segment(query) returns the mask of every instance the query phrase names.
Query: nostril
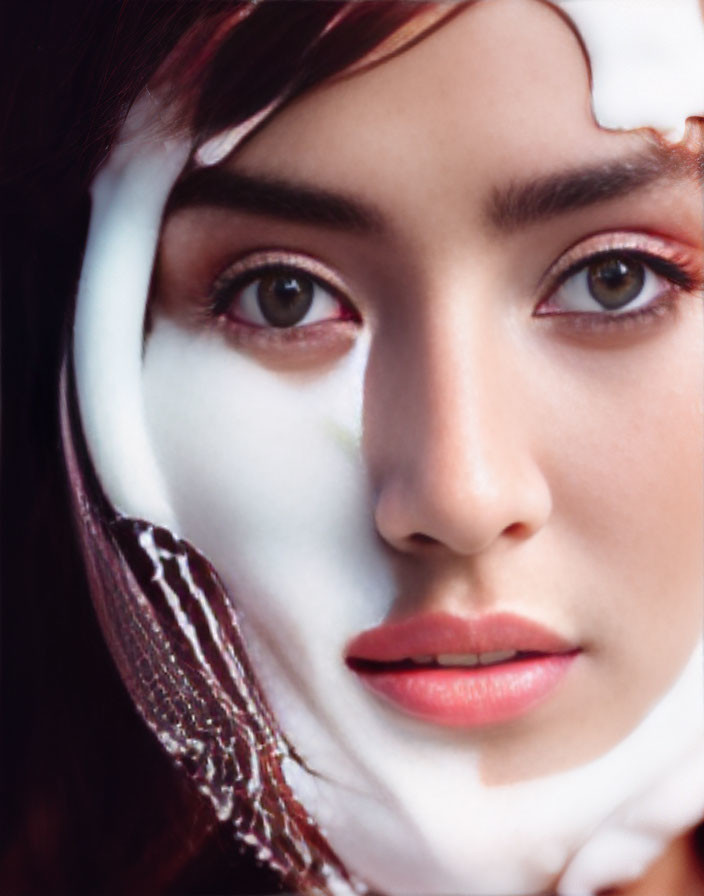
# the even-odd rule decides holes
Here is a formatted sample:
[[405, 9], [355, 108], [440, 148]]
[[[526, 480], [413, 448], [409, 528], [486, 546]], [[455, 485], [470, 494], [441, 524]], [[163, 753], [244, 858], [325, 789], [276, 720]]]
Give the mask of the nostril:
[[503, 534], [519, 539], [529, 537], [531, 533], [530, 527], [521, 522], [515, 522], [505, 528]]
[[429, 545], [438, 543], [436, 539], [426, 534], [419, 532], [414, 532], [409, 536], [409, 540], [414, 544], [419, 545]]

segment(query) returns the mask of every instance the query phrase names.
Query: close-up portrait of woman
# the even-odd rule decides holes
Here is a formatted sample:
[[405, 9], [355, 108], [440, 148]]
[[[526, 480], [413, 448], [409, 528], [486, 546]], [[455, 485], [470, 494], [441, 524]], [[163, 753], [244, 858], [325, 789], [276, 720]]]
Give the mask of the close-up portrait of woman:
[[704, 9], [698, 0], [168, 0], [24, 4], [12, 1], [3, 15], [0, 199], [0, 287], [2, 291], [3, 658], [0, 892], [13, 896], [197, 894], [335, 896], [699, 896], [704, 893], [704, 389]]

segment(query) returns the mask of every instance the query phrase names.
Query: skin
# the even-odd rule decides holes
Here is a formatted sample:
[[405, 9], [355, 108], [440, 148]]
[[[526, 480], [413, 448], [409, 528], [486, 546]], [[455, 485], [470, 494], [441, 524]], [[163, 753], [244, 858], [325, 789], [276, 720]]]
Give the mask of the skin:
[[[181, 532], [209, 556], [238, 602], [256, 670], [282, 725], [309, 763], [351, 789], [379, 779], [411, 817], [422, 812], [422, 796], [403, 794], [404, 763], [420, 756], [420, 777], [462, 800], [462, 756], [471, 756], [485, 787], [528, 781], [596, 759], [621, 741], [671, 687], [695, 647], [702, 628], [702, 464], [701, 193], [690, 170], [673, 163], [661, 176], [612, 199], [509, 225], [496, 214], [496, 194], [570, 170], [641, 157], [659, 141], [652, 134], [604, 132], [593, 123], [586, 66], [574, 35], [553, 11], [530, 0], [500, 0], [470, 8], [401, 56], [360, 74], [320, 87], [289, 106], [251, 139], [225, 166], [234, 173], [328, 191], [372, 209], [370, 227], [306, 224], [277, 214], [189, 205], [173, 213], [164, 225], [145, 361], [147, 416]], [[410, 718], [364, 690], [341, 659], [348, 639], [379, 622], [438, 610], [468, 617], [505, 610], [537, 620], [581, 651], [561, 686], [550, 698], [512, 722], [456, 732]], [[250, 321], [242, 303], [212, 314], [213, 283], [249, 253], [275, 251], [313, 259], [315, 275], [329, 279], [355, 311], [344, 321], [338, 303], [324, 299], [319, 323], [283, 335]], [[552, 275], [565, 258], [625, 245], [679, 263], [690, 275], [692, 289], [675, 288], [657, 274], [658, 313], [625, 319], [571, 312]], [[305, 584], [319, 569], [326, 588]], [[322, 434], [300, 434], [323, 420]], [[339, 507], [323, 498], [338, 489]], [[328, 543], [339, 522], [340, 545]], [[393, 754], [399, 773], [384, 764]]]
[[704, 870], [693, 848], [692, 837], [689, 833], [676, 839], [659, 859], [650, 866], [647, 872], [640, 880], [622, 887], [615, 887], [603, 892], [600, 896], [659, 896], [664, 893], [676, 893], [685, 896], [700, 896], [704, 891]]

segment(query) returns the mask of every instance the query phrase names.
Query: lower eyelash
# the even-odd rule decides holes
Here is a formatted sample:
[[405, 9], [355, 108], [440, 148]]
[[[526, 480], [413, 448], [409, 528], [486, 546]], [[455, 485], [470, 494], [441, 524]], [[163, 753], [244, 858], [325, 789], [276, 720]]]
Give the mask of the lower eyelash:
[[[681, 299], [688, 294], [700, 293], [704, 287], [704, 278], [700, 268], [696, 267], [690, 254], [677, 247], [671, 247], [661, 252], [654, 249], [646, 249], [634, 242], [630, 245], [633, 234], [613, 234], [608, 244], [596, 245], [590, 239], [582, 249], [567, 254], [580, 254], [564, 267], [553, 278], [549, 294], [539, 302], [534, 313], [539, 317], [548, 316], [558, 325], [562, 324], [572, 332], [602, 332], [618, 330], [627, 331], [656, 322], [677, 311]], [[653, 274], [665, 281], [661, 293], [646, 305], [632, 311], [614, 312], [596, 310], [592, 311], [563, 311], [549, 308], [551, 298], [568, 280], [594, 263], [615, 256], [626, 257], [641, 264]], [[594, 244], [594, 251], [588, 252], [588, 246]], [[545, 311], [539, 310], [546, 305]]]
[[545, 315], [558, 323], [569, 327], [571, 332], [599, 332], [619, 330], [627, 332], [669, 317], [677, 313], [680, 308], [680, 300], [687, 291], [675, 286], [658, 299], [646, 306], [632, 311], [619, 314], [613, 314], [593, 312], [569, 312], [558, 314]]

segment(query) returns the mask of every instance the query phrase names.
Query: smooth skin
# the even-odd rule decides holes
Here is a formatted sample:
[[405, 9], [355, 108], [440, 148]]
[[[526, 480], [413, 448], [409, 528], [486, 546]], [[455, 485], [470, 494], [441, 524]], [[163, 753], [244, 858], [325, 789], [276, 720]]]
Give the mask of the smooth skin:
[[[146, 408], [183, 534], [204, 550], [238, 598], [264, 689], [296, 746], [321, 737], [355, 744], [361, 719], [368, 728], [356, 760], [388, 780], [382, 753], [393, 749], [402, 767], [409, 731], [419, 733], [430, 770], [448, 745], [472, 747], [487, 786], [536, 778], [595, 759], [622, 740], [672, 686], [702, 634], [702, 194], [684, 148], [667, 149], [653, 133], [606, 133], [593, 122], [586, 65], [575, 36], [553, 10], [533, 0], [498, 0], [473, 6], [409, 50], [384, 64], [316, 89], [281, 112], [226, 163], [226, 172], [281, 187], [335, 195], [360, 213], [335, 221], [294, 220], [295, 212], [200, 205], [181, 208], [164, 224], [145, 365]], [[364, 690], [343, 663], [344, 644], [360, 631], [386, 620], [438, 610], [468, 616], [504, 610], [536, 619], [570, 641], [580, 653], [557, 692], [518, 720], [484, 729], [449, 733], [405, 717]], [[373, 533], [373, 549], [389, 573], [375, 589], [336, 590], [334, 616], [313, 588], [278, 584], [300, 578], [299, 566], [271, 582], [232, 535], [259, 526], [269, 567], [285, 568], [297, 507], [311, 500], [312, 477], [299, 477], [292, 463], [290, 495], [267, 489], [300, 449], [295, 419], [280, 427], [287, 389], [323, 387], [356, 351], [364, 360], [357, 387], [362, 428], [340, 438], [358, 438], [368, 498], [359, 518]], [[273, 263], [318, 284], [311, 316], [287, 330], [262, 323], [254, 284], [242, 281], [242, 271]], [[629, 307], [612, 311], [590, 301], [585, 272], [594, 253], [633, 260], [646, 285]], [[530, 186], [595, 170], [613, 189], [563, 207], [526, 201]], [[246, 466], [257, 453], [236, 454], [243, 435], [268, 447], [258, 470]], [[676, 870], [696, 886], [696, 862], [678, 840]], [[617, 190], [607, 177], [630, 166], [643, 174]], [[223, 473], [223, 458], [232, 450], [232, 468]]]

